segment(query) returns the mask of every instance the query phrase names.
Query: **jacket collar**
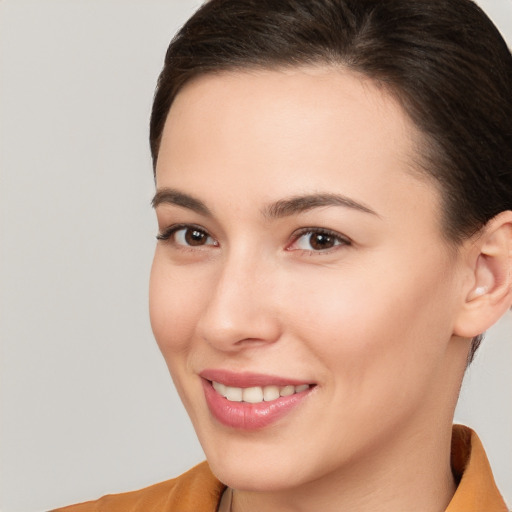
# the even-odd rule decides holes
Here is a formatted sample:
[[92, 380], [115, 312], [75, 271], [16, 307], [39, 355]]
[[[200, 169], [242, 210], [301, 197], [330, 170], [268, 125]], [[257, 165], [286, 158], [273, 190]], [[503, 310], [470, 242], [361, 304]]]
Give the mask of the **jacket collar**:
[[462, 425], [454, 425], [452, 433], [451, 460], [453, 473], [458, 486], [446, 512], [507, 512], [508, 509], [495, 483], [490, 465], [481, 442], [476, 433], [471, 429]]

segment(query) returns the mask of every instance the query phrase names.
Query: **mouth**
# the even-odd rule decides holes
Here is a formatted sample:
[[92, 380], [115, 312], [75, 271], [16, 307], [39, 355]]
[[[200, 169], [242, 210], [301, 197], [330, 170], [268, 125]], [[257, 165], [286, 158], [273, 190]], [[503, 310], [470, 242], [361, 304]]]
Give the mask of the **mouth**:
[[306, 402], [306, 398], [310, 395], [316, 384], [303, 382], [256, 374], [227, 372], [218, 370], [212, 370], [200, 373], [207, 405], [213, 417], [223, 425], [232, 428], [244, 430], [252, 430], [261, 429], [278, 421]]
[[313, 386], [308, 384], [303, 384], [296, 386], [292, 385], [276, 386], [278, 385], [256, 386], [248, 387], [244, 388], [240, 387], [228, 386], [219, 382], [211, 381], [212, 388], [221, 396], [232, 402], [242, 402], [254, 404], [265, 402], [272, 402], [282, 397], [286, 397], [305, 392]]

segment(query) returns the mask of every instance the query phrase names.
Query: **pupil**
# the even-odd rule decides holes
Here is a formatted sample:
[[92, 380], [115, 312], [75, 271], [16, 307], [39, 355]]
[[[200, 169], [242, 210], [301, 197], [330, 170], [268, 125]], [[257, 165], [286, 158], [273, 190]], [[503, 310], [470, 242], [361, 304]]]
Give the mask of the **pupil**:
[[198, 230], [194, 229], [190, 229], [186, 231], [185, 235], [185, 239], [188, 245], [197, 246], [197, 245], [201, 245], [205, 242], [206, 237], [204, 233]]
[[322, 249], [331, 248], [334, 243], [333, 237], [325, 234], [320, 233], [312, 236], [310, 242], [311, 246], [315, 249]]

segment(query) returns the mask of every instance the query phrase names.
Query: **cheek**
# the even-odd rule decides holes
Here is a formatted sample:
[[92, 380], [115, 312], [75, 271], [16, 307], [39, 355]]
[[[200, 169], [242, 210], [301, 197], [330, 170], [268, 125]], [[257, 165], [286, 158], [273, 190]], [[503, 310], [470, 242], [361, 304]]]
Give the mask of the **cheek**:
[[289, 283], [290, 293], [283, 303], [300, 305], [290, 311], [288, 323], [295, 331], [295, 336], [301, 338], [320, 359], [333, 370], [333, 374], [342, 375], [345, 382], [350, 382], [353, 389], [385, 381], [390, 385], [408, 380], [418, 382], [422, 373], [433, 371], [437, 360], [443, 356], [445, 344], [450, 338], [452, 315], [450, 311], [449, 279], [437, 271], [434, 264], [430, 270], [423, 265], [421, 272], [400, 264], [396, 257], [396, 268], [381, 268], [377, 265], [367, 265], [338, 270], [329, 273], [303, 274], [301, 280]]
[[[316, 368], [322, 369], [322, 384], [328, 395], [328, 402], [337, 406], [333, 412], [335, 431], [343, 429], [345, 440], [356, 446], [364, 439], [376, 439], [377, 431], [385, 434], [394, 432], [397, 426], [424, 409], [428, 409], [430, 391], [436, 387], [446, 342], [450, 335], [447, 304], [442, 302], [442, 284], [410, 279], [397, 279], [396, 274], [374, 273], [367, 267], [367, 271], [360, 273], [352, 268], [349, 276], [338, 279], [331, 277], [323, 283], [317, 278], [308, 283], [303, 273], [306, 294], [297, 287], [290, 297], [301, 296], [301, 308], [293, 313], [295, 330], [294, 337], [309, 347], [308, 353]], [[334, 432], [326, 432], [326, 436], [331, 437]]]
[[178, 268], [167, 264], [165, 258], [157, 248], [153, 262], [150, 279], [149, 303], [151, 326], [158, 345], [169, 366], [176, 354], [189, 352], [194, 326], [197, 320], [201, 296], [204, 296], [204, 292], [198, 284], [197, 279], [192, 278]]

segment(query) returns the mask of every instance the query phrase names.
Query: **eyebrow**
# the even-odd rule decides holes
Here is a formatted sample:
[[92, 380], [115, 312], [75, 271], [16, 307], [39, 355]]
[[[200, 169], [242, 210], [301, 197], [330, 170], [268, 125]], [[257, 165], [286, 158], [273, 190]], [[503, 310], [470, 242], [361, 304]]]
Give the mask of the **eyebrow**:
[[[263, 210], [263, 215], [268, 218], [273, 219], [285, 217], [305, 212], [316, 208], [334, 206], [339, 206], [352, 209], [380, 217], [376, 212], [367, 206], [342, 195], [329, 193], [320, 193], [299, 196], [295, 196], [285, 199], [279, 200], [266, 206]], [[189, 209], [208, 217], [212, 217], [212, 212], [202, 201], [190, 195], [171, 188], [164, 188], [157, 191], [152, 200], [152, 205], [154, 209], [161, 204], [170, 204]]]
[[212, 216], [210, 209], [201, 201], [194, 197], [171, 188], [164, 188], [157, 191], [151, 202], [153, 208], [155, 208], [161, 204], [171, 204], [192, 210], [202, 215], [210, 217]]
[[374, 210], [363, 204], [355, 201], [343, 195], [327, 193], [327, 194], [319, 193], [321, 194], [312, 194], [300, 196], [296, 196], [286, 199], [280, 200], [268, 206], [264, 209], [264, 216], [271, 218], [280, 218], [304, 212], [316, 208], [332, 206], [339, 206], [352, 209], [380, 217]]

